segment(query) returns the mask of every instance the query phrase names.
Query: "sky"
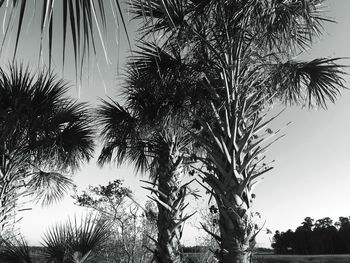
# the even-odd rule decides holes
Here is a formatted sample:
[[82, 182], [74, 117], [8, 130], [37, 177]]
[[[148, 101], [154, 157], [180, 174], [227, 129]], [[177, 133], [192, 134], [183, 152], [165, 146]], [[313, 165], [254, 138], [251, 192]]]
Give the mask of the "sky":
[[[287, 122], [292, 122], [284, 131], [286, 136], [271, 146], [266, 156], [271, 160], [275, 160], [274, 169], [265, 175], [263, 180], [256, 188], [255, 210], [262, 215], [261, 224], [272, 231], [294, 229], [308, 216], [318, 219], [328, 216], [335, 220], [342, 216], [350, 216], [350, 109], [350, 91], [346, 89], [334, 105], [329, 105], [328, 110], [313, 110], [297, 107], [288, 107], [282, 115], [272, 124], [273, 129], [283, 127]], [[110, 51], [112, 65], [106, 66], [103, 60], [103, 56], [99, 56], [100, 73], [95, 66], [89, 69], [84, 76], [84, 84], [80, 90], [80, 97], [78, 90], [74, 84], [74, 70], [71, 63], [65, 67], [64, 76], [71, 84], [70, 95], [82, 101], [87, 101], [93, 106], [98, 104], [98, 98], [116, 97], [119, 92], [122, 69], [126, 56], [130, 54], [123, 30], [119, 27], [119, 45], [115, 47], [116, 41], [111, 38], [106, 42]], [[325, 25], [325, 33], [306, 54], [302, 55], [299, 59], [307, 59], [321, 57], [339, 57], [350, 58], [350, 19], [349, 15], [350, 7], [350, 1], [346, 0], [329, 1], [325, 2], [328, 8], [327, 16], [338, 22]], [[39, 244], [42, 235], [48, 227], [75, 215], [79, 215], [85, 211], [74, 205], [71, 198], [67, 196], [63, 201], [50, 207], [42, 207], [32, 204], [32, 210], [20, 213], [23, 218], [20, 222], [20, 230], [31, 244]], [[73, 178], [79, 190], [84, 190], [90, 185], [104, 184], [115, 179], [123, 179], [125, 186], [130, 187], [140, 201], [146, 200], [146, 191], [141, 189], [139, 180], [144, 178], [136, 176], [132, 166], [126, 165], [116, 167], [112, 165], [101, 168], [96, 165], [96, 158], [88, 164], [83, 165]], [[33, 32], [32, 25], [24, 35], [26, 41], [20, 44], [18, 56], [19, 60], [34, 67], [38, 66], [38, 57], [36, 52], [38, 45], [37, 37], [38, 32]], [[197, 230], [200, 219], [185, 226], [184, 242], [188, 244], [194, 244], [199, 241], [200, 232]], [[258, 246], [269, 246], [273, 235], [267, 235], [262, 231], [257, 238]], [[4, 52], [0, 58], [1, 65], [5, 65], [10, 58], [10, 52]], [[59, 58], [60, 53], [57, 53], [55, 63], [57, 73], [61, 75], [62, 71]], [[128, 31], [132, 39], [135, 29], [135, 24], [128, 24]], [[59, 38], [53, 40], [58, 47], [54, 50], [59, 50]], [[341, 64], [350, 65], [349, 59], [344, 59]], [[345, 85], [350, 88], [349, 77]], [[276, 105], [274, 110], [279, 110], [282, 106]], [[96, 156], [101, 146], [98, 144]], [[192, 205], [193, 210], [198, 203]]]

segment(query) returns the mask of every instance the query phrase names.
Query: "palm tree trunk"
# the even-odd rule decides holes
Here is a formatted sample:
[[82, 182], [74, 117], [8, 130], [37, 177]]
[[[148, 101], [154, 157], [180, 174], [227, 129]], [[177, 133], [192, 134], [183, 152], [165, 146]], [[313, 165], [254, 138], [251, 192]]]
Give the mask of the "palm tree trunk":
[[182, 209], [184, 206], [185, 190], [181, 186], [182, 172], [181, 170], [182, 166], [180, 158], [173, 163], [171, 157], [167, 161], [163, 162], [159, 168], [158, 190], [159, 192], [158, 197], [160, 202], [157, 202], [158, 206], [158, 218], [157, 222], [158, 232], [157, 246], [158, 248], [157, 263], [181, 263], [180, 244], [180, 240], [182, 235], [183, 223], [182, 225], [183, 216]]
[[[251, 258], [252, 254], [253, 244], [251, 241], [251, 235], [253, 234], [248, 232], [249, 227], [246, 227], [244, 220], [232, 220], [233, 216], [230, 220], [219, 220], [219, 225], [221, 233], [221, 237], [220, 252], [217, 257], [220, 263], [247, 263], [251, 262]], [[229, 210], [224, 212], [228, 215]]]
[[[260, 130], [264, 129], [271, 121], [274, 117], [264, 122], [264, 115], [260, 116], [258, 112], [261, 108], [252, 101], [248, 107], [244, 97], [240, 102], [236, 95], [236, 100], [229, 103], [223, 107], [220, 105], [216, 108], [212, 105], [219, 121], [216, 123], [206, 123], [212, 141], [200, 140], [206, 147], [208, 156], [204, 159], [207, 171], [202, 171], [201, 179], [210, 186], [205, 188], [214, 195], [219, 214], [219, 220], [220, 236], [216, 235], [205, 229], [210, 234], [216, 239], [221, 249], [215, 254], [220, 263], [249, 263], [251, 260], [251, 251], [253, 250], [256, 236], [259, 232], [259, 228], [254, 219], [256, 215], [252, 210], [253, 201], [255, 197], [253, 193], [253, 187], [262, 175], [273, 168], [263, 162], [264, 156], [264, 151], [267, 146], [263, 145], [265, 141], [265, 137], [258, 134]], [[236, 116], [231, 118], [227, 116]]]
[[186, 206], [185, 202], [185, 198], [190, 192], [187, 191], [187, 184], [183, 183], [184, 168], [182, 155], [177, 151], [174, 142], [164, 142], [162, 149], [162, 154], [159, 155], [156, 173], [157, 184], [155, 188], [148, 188], [156, 196], [155, 200], [158, 207], [158, 214], [157, 221], [158, 235], [157, 240], [153, 240], [156, 244], [156, 249], [153, 251], [155, 259], [157, 263], [181, 263], [180, 242], [182, 234], [184, 221], [188, 219], [191, 216], [184, 216], [183, 212]]

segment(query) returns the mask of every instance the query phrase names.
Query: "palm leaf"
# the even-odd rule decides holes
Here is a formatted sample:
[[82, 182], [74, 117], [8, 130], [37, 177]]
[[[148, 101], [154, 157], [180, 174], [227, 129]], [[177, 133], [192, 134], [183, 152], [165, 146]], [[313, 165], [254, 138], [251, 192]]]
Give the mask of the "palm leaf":
[[303, 104], [306, 103], [310, 106], [314, 105], [325, 108], [327, 107], [327, 101], [334, 103], [336, 99], [340, 94], [341, 89], [345, 88], [344, 83], [344, 79], [341, 77], [346, 73], [342, 70], [343, 66], [334, 63], [340, 59], [337, 59], [320, 58], [322, 59], [315, 59], [309, 62], [298, 62], [290, 61], [274, 67], [271, 75], [275, 81], [274, 86], [278, 88], [277, 92], [282, 99], [286, 102]]
[[[97, 217], [89, 216], [84, 219], [83, 217], [79, 225], [75, 218], [74, 223], [69, 222], [69, 227], [71, 235], [71, 240], [69, 243], [69, 248], [72, 254], [73, 258], [78, 259], [78, 262], [83, 262], [87, 259], [93, 257], [93, 253], [98, 252], [103, 246], [108, 239], [108, 234], [110, 230], [110, 226], [107, 222], [103, 221]], [[85, 259], [84, 261], [80, 260]]]
[[45, 172], [40, 170], [32, 173], [31, 178], [28, 184], [31, 190], [29, 190], [35, 197], [36, 202], [45, 205], [49, 205], [62, 199], [63, 199], [67, 192], [73, 185], [73, 181], [69, 178], [59, 173], [53, 172]]
[[23, 238], [24, 237], [19, 237], [21, 238], [15, 241], [16, 242], [5, 241], [5, 249], [2, 253], [6, 258], [8, 260], [11, 262], [15, 262], [32, 263], [32, 257], [30, 252], [30, 248], [27, 243]]
[[44, 235], [42, 244], [43, 246], [43, 258], [48, 261], [60, 262], [64, 262], [64, 259], [67, 257], [68, 251], [67, 243], [69, 243], [70, 238], [67, 226], [63, 224], [57, 224], [49, 229]]
[[[119, 19], [122, 21], [123, 28], [130, 46], [130, 42], [120, 1], [116, 0], [110, 1], [111, 7], [118, 11], [118, 18], [109, 14], [110, 8], [105, 5], [103, 0], [93, 0], [89, 1], [83, 0], [74, 1], [68, 0], [59, 1], [49, 0], [45, 0], [41, 6], [40, 14], [40, 24], [41, 40], [39, 53], [42, 54], [44, 42], [47, 38], [49, 54], [48, 55], [50, 63], [52, 59], [52, 48], [53, 38], [57, 36], [53, 35], [54, 25], [63, 24], [62, 37], [63, 44], [62, 57], [65, 64], [65, 57], [66, 45], [69, 40], [72, 43], [74, 51], [74, 58], [76, 69], [76, 74], [78, 74], [78, 69], [82, 68], [85, 62], [85, 57], [91, 54], [96, 55], [95, 42], [97, 38], [103, 47], [102, 51], [108, 61], [108, 56], [105, 41], [108, 32], [106, 28], [109, 24], [107, 21], [113, 20], [115, 22], [110, 24], [117, 24]], [[19, 1], [15, 0], [9, 1], [0, 1], [0, 7], [13, 14], [8, 19], [4, 20], [4, 27], [9, 28], [12, 23], [18, 24], [14, 32], [16, 36], [14, 52], [14, 58], [17, 53], [17, 48], [21, 38], [21, 33], [23, 29], [22, 25], [28, 17], [33, 19], [38, 10], [33, 11], [32, 9], [40, 8], [40, 6], [32, 3], [26, 0]], [[70, 38], [67, 38], [67, 24], [69, 24], [70, 33]], [[10, 38], [10, 34], [5, 34], [5, 38]], [[62, 10], [62, 14], [58, 13], [58, 10]], [[32, 23], [31, 26], [37, 25]], [[62, 8], [58, 5], [62, 4]], [[61, 30], [56, 31], [61, 33]], [[53, 16], [54, 13], [58, 15]]]
[[101, 106], [97, 109], [98, 122], [102, 127], [101, 135], [104, 141], [104, 145], [97, 162], [101, 165], [112, 160], [113, 155], [115, 155], [114, 159], [119, 166], [124, 160], [129, 159], [136, 162], [137, 170], [145, 171], [147, 164], [147, 158], [145, 153], [147, 146], [142, 140], [137, 127], [136, 119], [125, 109], [115, 101], [111, 100], [111, 102], [103, 101]]

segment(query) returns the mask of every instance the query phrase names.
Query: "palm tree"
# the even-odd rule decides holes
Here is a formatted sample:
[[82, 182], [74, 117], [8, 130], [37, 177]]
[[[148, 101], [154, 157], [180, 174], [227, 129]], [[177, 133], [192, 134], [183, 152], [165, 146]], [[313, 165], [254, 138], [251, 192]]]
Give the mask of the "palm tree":
[[268, 126], [277, 116], [266, 119], [267, 113], [276, 102], [322, 107], [326, 108], [327, 100], [334, 102], [344, 86], [341, 66], [336, 64], [337, 59], [320, 58], [309, 61], [296, 61], [291, 58], [304, 51], [322, 31], [322, 23], [328, 20], [321, 15], [321, 0], [307, 1], [264, 1], [260, 0], [246, 1], [212, 1], [134, 0], [134, 13], [136, 18], [146, 17], [146, 22], [141, 29], [145, 36], [162, 36], [162, 42], [165, 47], [177, 43], [181, 46], [185, 45], [188, 53], [203, 64], [201, 77], [199, 81], [211, 96], [204, 97], [202, 103], [207, 105], [210, 112], [202, 115], [197, 113], [192, 114], [200, 124], [200, 128], [192, 130], [193, 138], [205, 149], [206, 155], [197, 157], [204, 164], [204, 169], [197, 169], [199, 177], [206, 183], [205, 187], [215, 199], [219, 215], [220, 235], [212, 234], [219, 244], [220, 250], [215, 254], [221, 263], [249, 262], [255, 238], [259, 230], [254, 220], [252, 205], [254, 197], [253, 188], [263, 175], [273, 168], [264, 160], [266, 151], [273, 141], [269, 140], [271, 136], [277, 134], [280, 130], [272, 131]]
[[114, 101], [108, 102], [103, 100], [103, 104], [98, 110], [98, 117], [102, 130], [101, 134], [104, 142], [104, 146], [99, 159], [100, 164], [112, 161], [112, 157], [119, 164], [127, 160], [133, 163], [138, 171], [149, 172], [152, 182], [148, 182], [149, 186], [144, 187], [152, 192], [150, 198], [158, 204], [158, 217], [157, 221], [158, 233], [158, 239], [154, 240], [156, 247], [153, 251], [156, 262], [163, 263], [180, 262], [181, 258], [179, 249], [183, 228], [183, 223], [192, 215], [184, 216], [184, 210], [187, 205], [184, 200], [186, 196], [193, 193], [188, 189], [189, 182], [184, 179], [186, 165], [190, 161], [191, 137], [186, 128], [187, 112], [183, 110], [180, 115], [178, 108], [183, 109], [185, 104], [190, 103], [188, 93], [194, 90], [187, 89], [192, 79], [191, 73], [182, 61], [181, 57], [176, 48], [163, 50], [152, 44], [141, 47], [137, 52], [138, 56], [133, 57], [127, 68], [126, 85], [124, 89], [125, 101], [125, 107]]
[[4, 238], [4, 232], [10, 218], [17, 211], [18, 197], [32, 195], [36, 201], [45, 204], [49, 204], [61, 198], [72, 183], [71, 179], [65, 175], [76, 170], [82, 161], [90, 159], [94, 150], [93, 133], [87, 104], [76, 102], [66, 96], [67, 86], [63, 81], [57, 79], [51, 72], [41, 72], [36, 75], [21, 66], [10, 65], [8, 74], [4, 69], [0, 69], [0, 192], [1, 212], [0, 216], [1, 228], [0, 236]]
[[108, 239], [110, 225], [98, 217], [93, 216], [90, 214], [79, 221], [74, 217], [74, 221], [70, 220], [63, 224], [58, 224], [48, 229], [43, 238], [42, 249], [36, 259], [26, 241], [21, 237], [13, 242], [6, 241], [2, 251], [0, 252], [1, 259], [7, 262], [18, 262], [31, 263], [40, 258], [40, 260], [45, 260], [45, 262], [68, 263], [100, 262], [99, 256], [99, 252], [103, 247]]
[[59, 263], [68, 262], [77, 263], [90, 262], [90, 260], [97, 259], [99, 250], [102, 250], [108, 239], [110, 224], [97, 217], [90, 215], [86, 217], [81, 219], [79, 223], [76, 217], [73, 222], [70, 220], [65, 223], [60, 225], [58, 224], [47, 231], [44, 237], [43, 244], [43, 257], [46, 261]]

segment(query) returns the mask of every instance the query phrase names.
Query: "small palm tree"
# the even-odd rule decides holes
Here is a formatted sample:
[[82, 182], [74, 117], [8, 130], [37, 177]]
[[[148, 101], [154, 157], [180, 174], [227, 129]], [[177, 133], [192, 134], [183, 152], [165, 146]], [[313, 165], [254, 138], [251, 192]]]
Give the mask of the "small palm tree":
[[72, 183], [70, 178], [62, 174], [76, 170], [82, 161], [90, 159], [94, 150], [93, 135], [88, 109], [85, 104], [76, 102], [66, 96], [67, 86], [62, 80], [57, 80], [55, 76], [48, 72], [41, 72], [36, 75], [32, 74], [21, 66], [11, 65], [8, 73], [0, 68], [0, 191], [1, 212], [0, 217], [1, 227], [0, 236], [2, 236], [10, 215], [16, 211], [15, 207], [18, 203], [18, 198], [23, 195], [32, 195], [38, 203], [49, 204], [61, 198]]
[[[73, 221], [69, 220], [64, 224], [58, 224], [49, 229], [44, 236], [42, 250], [39, 255], [40, 260], [45, 260], [45, 262], [64, 263], [100, 262], [98, 258], [99, 249], [100, 251], [108, 239], [108, 236], [110, 225], [101, 219], [90, 214], [79, 221], [76, 217]], [[6, 262], [17, 262], [30, 263], [34, 262], [34, 258], [30, 248], [25, 240], [21, 237], [13, 242], [6, 241], [3, 249], [0, 254], [2, 260], [6, 260]]]
[[61, 263], [65, 262], [80, 263], [88, 262], [97, 257], [99, 250], [103, 249], [103, 245], [107, 242], [110, 225], [97, 217], [90, 215], [82, 219], [79, 223], [76, 217], [73, 221], [70, 220], [66, 223], [61, 225], [57, 225], [48, 230], [44, 237], [43, 244], [43, 257], [46, 261]]

